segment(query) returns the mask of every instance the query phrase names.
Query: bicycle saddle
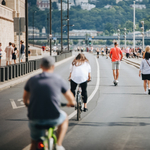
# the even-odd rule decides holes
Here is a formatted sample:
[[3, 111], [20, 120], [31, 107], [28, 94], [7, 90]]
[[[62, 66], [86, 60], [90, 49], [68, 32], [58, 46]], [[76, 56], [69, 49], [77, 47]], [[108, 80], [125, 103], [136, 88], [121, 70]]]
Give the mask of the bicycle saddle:
[[55, 127], [50, 125], [44, 124], [46, 125], [35, 125], [36, 128], [41, 129], [47, 129], [48, 131], [49, 128], [53, 128]]

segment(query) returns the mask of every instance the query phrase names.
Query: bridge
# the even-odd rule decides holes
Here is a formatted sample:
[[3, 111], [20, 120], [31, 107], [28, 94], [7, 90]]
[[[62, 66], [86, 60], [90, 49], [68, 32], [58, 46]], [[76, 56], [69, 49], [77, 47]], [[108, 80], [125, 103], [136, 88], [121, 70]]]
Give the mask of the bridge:
[[[89, 37], [87, 38], [92, 38], [94, 40], [115, 40], [113, 39], [118, 40], [118, 36], [95, 36], [93, 37]], [[84, 36], [70, 36], [69, 39], [74, 40], [84, 40], [88, 37]], [[34, 40], [47, 40], [47, 36], [45, 35], [41, 36], [34, 36]], [[126, 40], [133, 40], [133, 36], [128, 36], [127, 35]], [[142, 36], [137, 36], [136, 35], [135, 40], [142, 40]], [[150, 36], [145, 36], [144, 39], [146, 40], [150, 40]], [[63, 37], [64, 40], [67, 40], [68, 38], [65, 34]], [[58, 39], [56, 40], [60, 40], [61, 38], [61, 36], [54, 36]], [[33, 36], [29, 36], [28, 39], [31, 40], [33, 39]], [[124, 36], [120, 36], [120, 40], [124, 40]]]

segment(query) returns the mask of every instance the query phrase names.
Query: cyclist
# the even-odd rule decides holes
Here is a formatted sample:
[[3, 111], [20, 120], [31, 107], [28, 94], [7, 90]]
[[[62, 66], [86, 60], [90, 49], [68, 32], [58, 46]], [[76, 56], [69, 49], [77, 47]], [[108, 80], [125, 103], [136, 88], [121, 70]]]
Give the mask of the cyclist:
[[[121, 49], [118, 47], [118, 43], [116, 42], [114, 42], [114, 48], [111, 48], [110, 53], [110, 55], [109, 55], [112, 61], [112, 67], [114, 79], [113, 83], [117, 83], [118, 84], [119, 71], [120, 67], [120, 60], [122, 60], [123, 56]], [[120, 57], [121, 54], [121, 59]]]
[[23, 99], [26, 106], [28, 106], [28, 112], [29, 124], [31, 139], [32, 139], [31, 150], [36, 150], [37, 140], [45, 133], [44, 130], [37, 129], [35, 126], [38, 125], [43, 125], [58, 126], [58, 139], [56, 147], [56, 150], [64, 150], [66, 149], [62, 146], [62, 142], [66, 133], [68, 126], [68, 119], [66, 113], [59, 108], [59, 104], [61, 93], [63, 93], [63, 94], [68, 101], [67, 107], [71, 107], [69, 106], [74, 106], [76, 102], [75, 101], [74, 97], [71, 91], [69, 90], [67, 85], [61, 77], [53, 73], [54, 69], [54, 58], [53, 58], [49, 56], [47, 57], [43, 57], [41, 63], [41, 68], [43, 71], [42, 73], [32, 77], [28, 80], [25, 86], [24, 91]]
[[91, 80], [91, 68], [88, 60], [83, 53], [79, 53], [73, 61], [71, 66], [70, 68], [70, 72], [69, 81], [71, 81], [71, 90], [75, 97], [75, 91], [78, 83], [79, 84], [80, 84], [82, 91], [81, 95], [83, 96], [84, 107], [84, 111], [85, 113], [88, 109], [87, 108], [87, 100], [88, 96], [87, 93], [87, 82]]

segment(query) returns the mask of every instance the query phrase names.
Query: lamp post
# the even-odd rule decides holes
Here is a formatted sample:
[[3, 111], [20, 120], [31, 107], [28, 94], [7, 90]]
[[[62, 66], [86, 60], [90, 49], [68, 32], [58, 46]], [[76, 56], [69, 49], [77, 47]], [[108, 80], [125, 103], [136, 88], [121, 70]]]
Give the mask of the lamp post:
[[124, 28], [124, 32], [125, 44], [125, 50], [126, 48], [126, 28]]
[[33, 13], [33, 47], [34, 45], [34, 16], [36, 12], [35, 10]]
[[120, 29], [118, 29], [118, 44], [120, 48]]
[[143, 50], [142, 49], [141, 54], [142, 52], [143, 51], [144, 51], [144, 21], [141, 21], [142, 27], [141, 26], [143, 40]]
[[[26, 62], [28, 62], [28, 0], [25, 0], [25, 15], [26, 29]], [[19, 40], [19, 42], [20, 42], [20, 41]], [[19, 49], [19, 51], [20, 51], [20, 50]]]
[[61, 1], [61, 54], [63, 51], [63, 25], [62, 12], [62, 0]]
[[135, 28], [136, 30], [135, 21], [135, 2], [134, 0], [134, 4], [133, 17], [133, 47], [135, 51]]
[[52, 5], [51, 0], [50, 1], [50, 55], [52, 55]]

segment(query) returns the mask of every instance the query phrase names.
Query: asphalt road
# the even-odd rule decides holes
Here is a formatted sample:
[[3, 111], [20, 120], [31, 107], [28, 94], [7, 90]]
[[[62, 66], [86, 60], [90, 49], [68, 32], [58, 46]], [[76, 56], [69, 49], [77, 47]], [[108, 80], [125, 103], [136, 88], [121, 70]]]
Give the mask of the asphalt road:
[[[111, 60], [101, 56], [98, 60], [100, 67], [100, 79], [99, 88], [93, 98], [88, 105], [89, 111], [82, 114], [82, 120], [78, 122], [76, 120], [76, 116], [70, 119], [68, 132], [63, 143], [64, 147], [68, 150], [150, 150], [150, 141], [149, 143], [150, 135], [150, 111], [149, 107], [150, 103], [150, 96], [143, 94], [144, 92], [141, 79], [138, 76], [138, 69], [135, 68], [123, 62], [122, 61], [120, 73], [119, 84], [116, 88], [112, 82], [113, 80], [111, 66]], [[0, 150], [20, 150], [30, 144], [30, 139], [28, 125], [28, 120], [26, 116], [27, 109], [23, 105], [21, 99], [23, 91], [24, 83], [18, 85], [6, 90], [0, 92], [0, 103], [1, 101], [0, 110]], [[89, 60], [92, 67], [92, 82], [89, 83], [88, 90], [89, 97], [94, 90], [97, 82], [97, 66], [95, 56], [91, 54], [86, 54]], [[69, 69], [68, 69], [70, 64], [72, 60], [68, 61], [68, 62], [56, 67], [55, 72], [58, 73], [67, 81]], [[22, 107], [14, 110], [10, 102], [10, 99], [14, 99], [14, 100], [18, 108], [20, 106]], [[67, 113], [69, 115], [74, 111], [73, 108], [63, 108]], [[64, 101], [63, 97], [61, 101]]]
[[[120, 73], [119, 84], [116, 88], [113, 84], [111, 65], [110, 59], [105, 59], [107, 58], [101, 56], [99, 59], [100, 69], [100, 95], [98, 99], [93, 99], [89, 104], [89, 113], [79, 122], [72, 119], [70, 122], [70, 126], [71, 130], [67, 134], [63, 144], [67, 150], [116, 150], [150, 150], [150, 141], [149, 143], [150, 135], [150, 111], [149, 107], [150, 103], [150, 96], [143, 94], [144, 92], [141, 79], [138, 76], [138, 69], [135, 68], [123, 62], [122, 61]], [[90, 107], [93, 105], [95, 107]]]
[[[25, 83], [21, 83], [9, 89], [1, 91], [0, 94], [0, 103], [1, 101], [0, 108], [0, 150], [21, 150], [30, 144], [30, 135], [28, 127], [27, 109], [23, 106], [22, 100], [23, 90]], [[93, 82], [89, 83], [88, 92], [89, 96], [92, 93], [95, 87], [96, 83], [96, 75], [97, 69], [95, 69], [96, 67], [96, 61], [95, 57], [91, 54], [86, 54], [88, 58], [91, 63], [91, 67], [93, 68], [92, 77], [92, 81]], [[69, 74], [69, 68], [72, 61], [72, 60], [69, 61], [60, 65], [55, 68], [55, 73], [57, 73], [63, 77], [65, 79], [69, 86], [68, 78]], [[68, 115], [75, 111], [74, 108], [69, 108], [65, 107], [67, 108], [61, 108], [66, 111]], [[62, 102], [66, 102], [63, 96], [62, 97]], [[14, 105], [15, 102], [15, 107]], [[16, 108], [18, 109], [13, 109]]]

